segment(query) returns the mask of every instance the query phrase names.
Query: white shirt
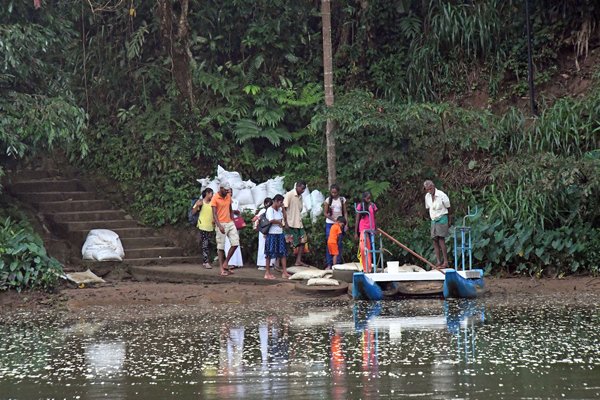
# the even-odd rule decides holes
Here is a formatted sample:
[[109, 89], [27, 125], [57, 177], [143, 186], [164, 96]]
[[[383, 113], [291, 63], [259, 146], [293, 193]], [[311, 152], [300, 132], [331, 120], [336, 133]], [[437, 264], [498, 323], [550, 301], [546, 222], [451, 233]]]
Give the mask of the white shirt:
[[448, 208], [450, 208], [450, 201], [447, 195], [443, 192], [441, 190], [435, 189], [434, 193], [434, 197], [433, 201], [430, 193], [425, 194], [425, 206], [429, 211], [430, 216], [431, 220], [435, 220], [445, 214], [448, 214]]
[[[266, 212], [266, 216], [269, 221], [276, 220], [283, 220], [283, 212], [281, 207], [277, 210], [276, 211], [273, 207], [269, 207]], [[272, 223], [269, 229], [269, 234], [282, 234], [283, 232], [283, 227], [279, 225], [273, 224]]]
[[[337, 199], [333, 199], [329, 208], [331, 212], [331, 219], [328, 215], [325, 222], [328, 224], [332, 224], [336, 222], [338, 216], [343, 216], [343, 204], [346, 201], [344, 197], [338, 197]], [[325, 203], [329, 205], [329, 197], [325, 199]]]

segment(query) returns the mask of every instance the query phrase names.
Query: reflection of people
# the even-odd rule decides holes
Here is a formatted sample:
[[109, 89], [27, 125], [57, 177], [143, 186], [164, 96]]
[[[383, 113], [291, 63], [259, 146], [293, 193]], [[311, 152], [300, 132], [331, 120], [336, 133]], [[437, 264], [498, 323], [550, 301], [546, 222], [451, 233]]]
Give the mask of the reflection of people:
[[447, 250], [445, 242], [445, 238], [449, 236], [449, 228], [451, 215], [450, 212], [450, 201], [447, 195], [442, 191], [437, 189], [431, 180], [424, 181], [424, 190], [427, 192], [425, 196], [425, 207], [429, 210], [429, 214], [431, 221], [431, 237], [433, 241], [437, 262], [437, 266], [443, 268], [448, 268], [448, 261]]
[[362, 267], [365, 272], [371, 272], [371, 268], [372, 260], [371, 255], [366, 251], [371, 249], [371, 239], [370, 235], [363, 233], [366, 231], [376, 231], [375, 213], [378, 211], [376, 204], [372, 200], [371, 192], [367, 191], [362, 194], [362, 202], [356, 206], [357, 211], [366, 211], [369, 213], [357, 213], [357, 217], [355, 235], [355, 239], [359, 240], [359, 247]]
[[[340, 188], [336, 183], [330, 186], [330, 195], [324, 200], [323, 207], [324, 213], [326, 217], [325, 232], [326, 241], [329, 236], [330, 230], [337, 220], [340, 215], [347, 219], [346, 199], [340, 195]], [[326, 249], [326, 269], [334, 265], [332, 257], [327, 248]], [[342, 251], [342, 242], [340, 239], [339, 246], [340, 255]], [[340, 262], [341, 258], [340, 256], [337, 262]]]
[[209, 262], [209, 241], [211, 233], [214, 231], [214, 222], [212, 209], [210, 205], [213, 194], [213, 190], [210, 188], [206, 188], [202, 193], [202, 198], [197, 201], [192, 210], [192, 214], [199, 213], [199, 216], [197, 224], [199, 241], [202, 252], [203, 266], [208, 269], [212, 268]]
[[307, 241], [301, 215], [303, 205], [302, 194], [306, 188], [306, 183], [302, 181], [296, 182], [296, 184], [294, 189], [286, 193], [283, 203], [283, 209], [284, 223], [288, 230], [288, 241], [291, 242], [293, 248], [297, 249], [297, 253], [296, 260], [294, 265], [307, 265], [302, 262], [302, 256], [304, 249], [304, 245]]
[[[220, 270], [221, 276], [227, 276], [232, 273], [229, 269], [229, 264], [228, 264], [239, 244], [239, 239], [238, 232], [233, 221], [232, 199], [229, 193], [230, 185], [226, 182], [221, 182], [219, 192], [212, 197], [211, 206], [213, 210], [213, 216], [216, 227], [216, 236]], [[225, 237], [229, 238], [231, 246], [225, 254]]]
[[[342, 234], [345, 228], [346, 220], [343, 216], [338, 216], [335, 224], [331, 227], [329, 235], [327, 239], [327, 246], [329, 254], [332, 256], [332, 265], [336, 265], [341, 258], [341, 244]], [[331, 268], [331, 266], [327, 266], [327, 270]]]
[[331, 336], [331, 362], [332, 380], [334, 384], [332, 387], [332, 399], [346, 399], [347, 389], [345, 382], [345, 376], [346, 368], [345, 357], [342, 350], [342, 338], [341, 333], [337, 332]]

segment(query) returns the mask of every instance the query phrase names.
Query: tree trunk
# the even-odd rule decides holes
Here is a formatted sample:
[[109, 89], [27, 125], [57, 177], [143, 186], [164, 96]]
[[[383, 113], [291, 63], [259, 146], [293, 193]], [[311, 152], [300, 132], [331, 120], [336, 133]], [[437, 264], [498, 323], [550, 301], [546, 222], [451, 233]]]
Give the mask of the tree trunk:
[[[330, 108], [334, 104], [333, 81], [332, 52], [331, 29], [331, 0], [321, 0], [321, 7], [323, 38], [323, 60], [325, 105]], [[326, 131], [325, 129], [327, 158], [328, 180], [329, 185], [336, 183], [336, 156], [334, 130], [334, 121], [328, 119], [326, 123]]]
[[[189, 0], [157, 0], [157, 12], [163, 50], [171, 57], [172, 63], [172, 74], [183, 101], [187, 103], [191, 109], [194, 105], [194, 100], [191, 70], [192, 56], [190, 49], [190, 32], [188, 20], [189, 6]], [[179, 4], [179, 16], [173, 9], [173, 4]]]

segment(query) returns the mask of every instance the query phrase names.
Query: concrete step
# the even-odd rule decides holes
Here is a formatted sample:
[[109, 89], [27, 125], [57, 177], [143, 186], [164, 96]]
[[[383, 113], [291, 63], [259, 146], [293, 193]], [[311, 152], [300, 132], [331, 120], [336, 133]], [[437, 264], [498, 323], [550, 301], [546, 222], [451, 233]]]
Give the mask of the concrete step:
[[19, 181], [10, 186], [11, 193], [19, 194], [20, 193], [52, 192], [71, 192], [80, 191], [83, 189], [79, 181], [74, 179], [69, 180], [63, 179], [42, 179], [38, 180]]
[[[130, 228], [116, 228], [111, 230], [119, 235], [120, 239], [127, 238], [154, 237], [158, 235], [154, 230], [150, 228], [138, 227], [132, 227]], [[68, 232], [68, 236], [73, 240], [73, 242], [81, 246], [85, 240], [90, 230], [80, 230], [78, 231], [72, 231]]]
[[124, 238], [120, 238], [125, 251], [128, 251], [128, 249], [133, 249], [153, 247], [168, 247], [174, 245], [167, 237], [158, 237], [140, 237]]
[[39, 211], [46, 213], [70, 212], [83, 211], [88, 211], [111, 210], [111, 203], [105, 200], [75, 200], [71, 201], [67, 200], [66, 201], [48, 202], [39, 203], [37, 206]]
[[139, 266], [160, 265], [164, 266], [174, 264], [202, 264], [200, 257], [194, 256], [184, 256], [182, 257], [172, 257], [150, 258], [139, 258], [135, 259], [131, 258], [127, 258], [123, 261], [130, 266]]
[[51, 177], [56, 177], [59, 175], [59, 171], [54, 169], [49, 170], [47, 169], [21, 169], [19, 170], [7, 171], [7, 176], [9, 173], [12, 177], [13, 182], [25, 181], [32, 180], [38, 180], [45, 179]]
[[92, 192], [80, 191], [74, 191], [72, 192], [31, 192], [17, 193], [16, 195], [22, 200], [34, 204], [38, 204], [42, 202], [53, 202], [69, 200], [92, 200], [96, 199], [96, 194]]
[[49, 214], [48, 215], [52, 220], [58, 223], [63, 222], [86, 221], [94, 221], [117, 220], [126, 219], [133, 220], [127, 216], [126, 212], [122, 210], [99, 210], [97, 211], [88, 211], [68, 212], [64, 212]]
[[65, 229], [67, 231], [77, 231], [97, 229], [106, 229], [113, 230], [117, 228], [134, 228], [139, 226], [136, 221], [132, 220], [122, 219], [117, 220], [109, 220], [87, 221], [77, 221], [65, 222], [57, 223], [61, 229]]
[[128, 259], [155, 258], [164, 258], [181, 257], [183, 253], [182, 249], [178, 247], [151, 247], [149, 248], [143, 248], [125, 249], [125, 258]]

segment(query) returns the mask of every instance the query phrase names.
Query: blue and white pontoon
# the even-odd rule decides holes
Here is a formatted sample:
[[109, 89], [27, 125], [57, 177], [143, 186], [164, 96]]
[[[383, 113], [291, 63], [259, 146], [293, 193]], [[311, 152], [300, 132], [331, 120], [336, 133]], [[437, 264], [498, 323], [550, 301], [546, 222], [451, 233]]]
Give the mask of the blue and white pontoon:
[[[354, 299], [369, 300], [381, 300], [387, 298], [407, 296], [444, 296], [444, 298], [474, 298], [480, 296], [484, 290], [483, 269], [472, 269], [472, 251], [471, 228], [465, 225], [466, 218], [474, 216], [477, 210], [474, 214], [468, 214], [463, 221], [463, 226], [456, 227], [454, 237], [454, 268], [437, 269], [428, 261], [380, 229], [378, 230], [380, 234], [386, 237], [432, 267], [431, 271], [409, 272], [384, 272], [382, 256], [375, 267], [373, 273], [364, 273], [360, 272], [354, 273], [352, 293]], [[459, 268], [459, 257], [461, 262]]]

